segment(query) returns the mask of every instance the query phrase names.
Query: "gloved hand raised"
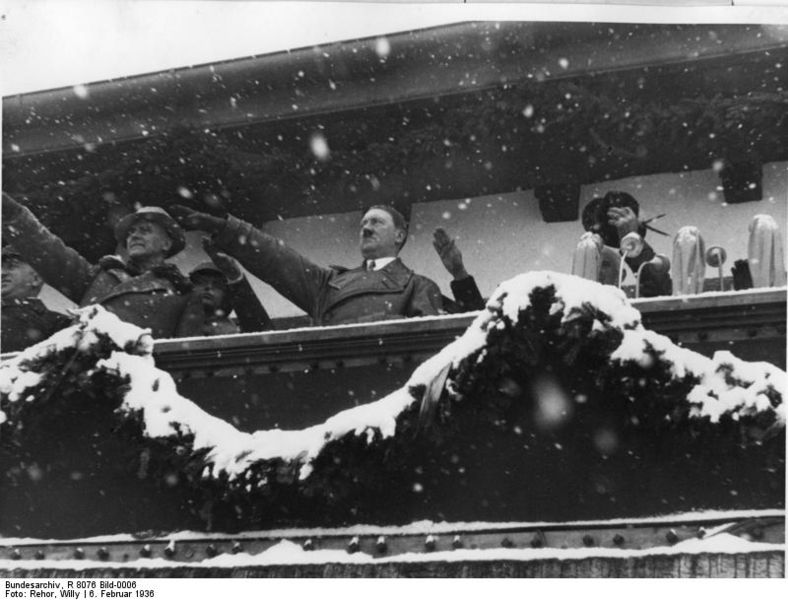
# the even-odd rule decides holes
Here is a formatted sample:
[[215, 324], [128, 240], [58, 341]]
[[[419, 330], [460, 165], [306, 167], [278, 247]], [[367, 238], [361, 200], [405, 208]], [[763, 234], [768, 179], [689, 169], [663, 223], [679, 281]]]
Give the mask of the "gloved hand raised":
[[640, 227], [640, 223], [636, 214], [630, 207], [624, 206], [614, 206], [607, 211], [608, 223], [616, 227], [620, 240], [629, 233], [638, 233]]
[[456, 247], [455, 241], [441, 228], [436, 228], [433, 235], [433, 245], [441, 260], [448, 272], [452, 275], [454, 279], [462, 279], [468, 277], [464, 264], [460, 250]]
[[225, 227], [226, 220], [209, 214], [200, 212], [185, 206], [176, 204], [169, 207], [168, 211], [173, 217], [184, 229], [189, 231], [196, 230], [200, 230], [212, 234], [218, 233]]
[[202, 237], [202, 244], [203, 248], [213, 262], [215, 266], [221, 270], [227, 279], [228, 283], [236, 283], [242, 279], [243, 273], [237, 261], [228, 255], [218, 250], [210, 237]]

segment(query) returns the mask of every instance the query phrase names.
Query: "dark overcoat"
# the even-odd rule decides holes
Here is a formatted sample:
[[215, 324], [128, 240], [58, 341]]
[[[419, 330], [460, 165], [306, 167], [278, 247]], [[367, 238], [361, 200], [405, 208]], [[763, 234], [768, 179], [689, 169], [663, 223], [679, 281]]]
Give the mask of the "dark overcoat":
[[123, 320], [138, 326], [151, 329], [152, 335], [157, 338], [174, 337], [186, 310], [191, 289], [191, 283], [174, 264], [165, 264], [143, 273], [136, 272], [118, 257], [104, 257], [95, 266], [43, 226], [29, 210], [23, 207], [15, 218], [3, 223], [4, 234], [27, 263], [35, 269], [45, 282], [79, 305], [100, 304]]
[[318, 266], [278, 239], [262, 232], [251, 225], [230, 215], [224, 228], [216, 237], [217, 245], [240, 262], [251, 273], [270, 285], [286, 298], [310, 315], [316, 325], [330, 325], [365, 322], [396, 318], [437, 315], [441, 308], [441, 294], [437, 285], [428, 278], [418, 275], [404, 265], [399, 258], [377, 271], [367, 271], [362, 267], [352, 269]]
[[0, 333], [0, 352], [11, 352], [18, 351], [49, 337], [56, 332], [70, 324], [71, 319], [64, 314], [50, 310], [39, 298], [28, 298], [24, 299], [3, 299], [2, 303]]

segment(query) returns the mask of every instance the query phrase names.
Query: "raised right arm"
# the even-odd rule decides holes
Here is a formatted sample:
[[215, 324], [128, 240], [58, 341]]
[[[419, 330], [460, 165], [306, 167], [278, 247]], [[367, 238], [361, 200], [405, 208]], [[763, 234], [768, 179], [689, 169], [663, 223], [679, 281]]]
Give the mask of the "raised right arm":
[[240, 262], [249, 272], [270, 285], [291, 302], [314, 317], [317, 311], [318, 299], [323, 288], [331, 274], [331, 270], [314, 264], [279, 239], [265, 233], [245, 222], [228, 214], [226, 223], [215, 239], [217, 245]]
[[320, 295], [332, 272], [311, 262], [279, 239], [264, 233], [246, 222], [229, 215], [226, 219], [199, 212], [184, 206], [176, 205], [170, 207], [170, 212], [186, 230], [200, 230], [212, 234], [214, 243], [222, 250], [240, 262], [249, 272], [270, 285], [286, 298], [314, 318], [317, 314]]
[[27, 263], [35, 269], [46, 283], [55, 288], [77, 304], [82, 300], [95, 274], [94, 266], [90, 263], [75, 250], [69, 247], [58, 237], [52, 233], [25, 207], [18, 203], [9, 195], [4, 192], [2, 196], [3, 239], [4, 243], [12, 243]]

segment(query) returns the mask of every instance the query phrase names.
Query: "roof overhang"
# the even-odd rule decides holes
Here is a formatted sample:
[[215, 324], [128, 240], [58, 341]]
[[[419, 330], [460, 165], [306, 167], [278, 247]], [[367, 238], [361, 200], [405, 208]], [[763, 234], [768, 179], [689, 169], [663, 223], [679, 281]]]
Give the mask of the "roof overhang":
[[788, 27], [745, 25], [674, 25], [593, 23], [471, 22], [294, 50], [14, 96], [3, 98], [4, 158], [77, 149], [85, 145], [144, 139], [182, 123], [214, 129], [246, 127], [255, 124], [295, 119], [468, 93], [523, 82], [545, 82], [603, 73], [784, 51], [788, 42]]

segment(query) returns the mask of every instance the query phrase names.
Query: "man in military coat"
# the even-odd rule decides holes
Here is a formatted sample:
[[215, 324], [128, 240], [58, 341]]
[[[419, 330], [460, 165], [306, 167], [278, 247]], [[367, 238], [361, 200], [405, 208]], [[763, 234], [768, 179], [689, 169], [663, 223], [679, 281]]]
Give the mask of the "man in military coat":
[[19, 351], [50, 336], [69, 324], [70, 320], [66, 315], [49, 309], [38, 296], [43, 286], [43, 281], [36, 271], [32, 268], [12, 246], [7, 246], [2, 249], [2, 298], [0, 351], [5, 352]]
[[81, 306], [100, 304], [126, 322], [150, 329], [155, 338], [173, 337], [186, 314], [192, 289], [191, 281], [174, 265], [165, 261], [185, 248], [185, 233], [166, 211], [159, 207], [143, 207], [119, 220], [114, 229], [116, 240], [125, 250], [125, 257], [107, 256], [92, 264], [50, 231], [26, 208], [9, 195], [2, 193], [2, 222], [4, 239], [10, 241], [27, 263], [34, 267], [44, 281]]
[[236, 259], [251, 273], [270, 285], [286, 298], [310, 315], [316, 325], [331, 325], [374, 321], [386, 319], [435, 315], [441, 310], [441, 294], [437, 285], [429, 279], [417, 274], [403, 263], [398, 255], [407, 238], [407, 224], [402, 214], [391, 206], [377, 205], [364, 211], [359, 227], [359, 245], [363, 263], [355, 268], [318, 266], [280, 240], [231, 215], [224, 219], [179, 206], [172, 207], [173, 214], [185, 229], [197, 229], [211, 233], [217, 246]]

